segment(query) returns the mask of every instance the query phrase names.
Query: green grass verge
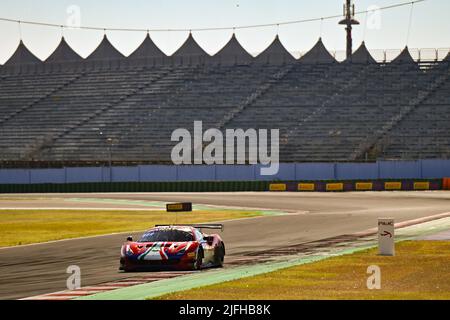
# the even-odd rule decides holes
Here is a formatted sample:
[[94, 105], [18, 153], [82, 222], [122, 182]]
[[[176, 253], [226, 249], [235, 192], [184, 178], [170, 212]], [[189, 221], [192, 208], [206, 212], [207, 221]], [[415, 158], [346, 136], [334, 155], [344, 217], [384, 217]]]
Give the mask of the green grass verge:
[[[396, 244], [396, 257], [383, 257], [377, 255], [377, 249], [372, 249], [328, 259], [313, 263], [291, 267], [260, 275], [170, 294], [159, 297], [158, 299], [176, 300], [203, 299], [225, 299], [229, 300], [252, 299], [278, 299], [282, 300], [323, 299], [450, 299], [450, 241], [405, 241]], [[381, 269], [381, 290], [369, 290], [366, 284], [368, 276], [367, 269], [371, 265], [378, 265]]]
[[177, 223], [189, 223], [210, 222], [259, 216], [264, 214], [260, 211], [228, 210], [213, 210], [209, 211], [203, 210], [179, 213], [178, 214], [152, 210], [146, 211], [116, 210], [118, 211], [92, 210], [0, 210], [0, 247], [28, 244], [56, 240], [80, 237], [149, 229], [156, 224]]

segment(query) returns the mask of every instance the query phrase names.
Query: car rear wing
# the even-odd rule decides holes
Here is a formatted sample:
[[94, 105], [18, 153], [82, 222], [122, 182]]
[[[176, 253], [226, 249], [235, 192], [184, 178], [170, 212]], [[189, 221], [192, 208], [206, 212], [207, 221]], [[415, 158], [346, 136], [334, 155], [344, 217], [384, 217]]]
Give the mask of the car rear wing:
[[224, 225], [222, 224], [178, 224], [164, 224], [160, 225], [156, 225], [156, 227], [191, 227], [199, 229], [214, 229], [224, 231]]

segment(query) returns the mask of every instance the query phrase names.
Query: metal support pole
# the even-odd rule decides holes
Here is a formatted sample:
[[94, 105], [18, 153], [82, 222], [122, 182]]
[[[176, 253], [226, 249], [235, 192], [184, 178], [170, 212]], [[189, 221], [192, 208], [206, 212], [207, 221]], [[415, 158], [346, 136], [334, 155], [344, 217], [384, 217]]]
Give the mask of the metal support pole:
[[109, 145], [109, 169], [110, 173], [109, 174], [110, 178], [110, 182], [112, 182], [112, 154], [111, 145]]
[[109, 164], [109, 181], [112, 183], [112, 149], [113, 140], [112, 138], [108, 138], [107, 140], [108, 146], [108, 154], [109, 160], [108, 158]]
[[359, 22], [354, 18], [355, 16], [355, 7], [352, 3], [352, 0], [346, 0], [346, 4], [344, 6], [344, 16], [345, 18], [338, 23], [341, 25], [346, 25], [346, 56], [347, 60], [351, 60], [352, 52], [353, 48], [352, 41], [352, 25], [359, 25]]

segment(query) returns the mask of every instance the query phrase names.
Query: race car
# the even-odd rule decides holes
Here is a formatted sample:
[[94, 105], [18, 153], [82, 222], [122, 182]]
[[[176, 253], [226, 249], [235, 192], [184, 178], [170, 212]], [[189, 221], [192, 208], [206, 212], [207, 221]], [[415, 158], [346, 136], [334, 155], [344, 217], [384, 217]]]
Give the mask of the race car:
[[223, 225], [219, 224], [199, 224], [197, 225], [158, 225], [144, 233], [139, 241], [133, 241], [132, 237], [128, 237], [125, 243], [122, 245], [119, 270], [127, 271], [136, 271], [156, 269], [197, 270], [208, 267], [222, 267], [224, 262], [225, 252], [225, 245], [218, 233], [209, 235], [202, 232], [201, 229], [219, 229], [223, 231]]

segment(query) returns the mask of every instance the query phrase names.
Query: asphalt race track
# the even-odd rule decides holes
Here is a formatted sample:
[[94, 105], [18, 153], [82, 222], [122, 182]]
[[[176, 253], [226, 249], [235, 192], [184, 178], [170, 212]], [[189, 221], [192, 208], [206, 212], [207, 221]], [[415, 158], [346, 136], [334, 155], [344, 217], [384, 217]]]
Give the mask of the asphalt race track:
[[[282, 216], [271, 216], [225, 222], [225, 230], [222, 235], [227, 248], [226, 266], [250, 253], [304, 243], [356, 232], [375, 227], [378, 217], [393, 217], [399, 222], [446, 212], [450, 212], [450, 192], [369, 192], [365, 193], [177, 193], [166, 193], [63, 194], [21, 195], [31, 200], [7, 201], [12, 195], [0, 195], [0, 207], [70, 207], [75, 204], [64, 200], [68, 198], [93, 198], [164, 201], [190, 201], [196, 204], [206, 204], [282, 210], [291, 214]], [[17, 299], [66, 289], [66, 270], [69, 265], [77, 265], [81, 267], [82, 286], [98, 284], [104, 282], [130, 277], [130, 274], [119, 273], [118, 269], [119, 249], [127, 234], [116, 234], [103, 236], [0, 249], [0, 299]], [[83, 208], [89, 205], [81, 201], [76, 205]], [[118, 205], [114, 207], [134, 207], [136, 206]], [[51, 198], [53, 201], [45, 201], [45, 197]], [[101, 207], [98, 203], [89, 207]], [[113, 207], [110, 203], [102, 207]], [[37, 202], [31, 198], [41, 198]], [[139, 238], [139, 234], [135, 234], [134, 238]]]

